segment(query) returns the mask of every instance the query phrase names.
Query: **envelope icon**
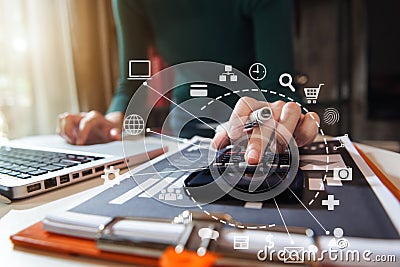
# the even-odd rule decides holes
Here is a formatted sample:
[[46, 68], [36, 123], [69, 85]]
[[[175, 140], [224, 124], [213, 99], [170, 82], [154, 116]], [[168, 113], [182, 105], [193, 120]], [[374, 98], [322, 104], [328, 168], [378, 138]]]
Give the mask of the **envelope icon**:
[[284, 263], [304, 263], [304, 259], [305, 249], [304, 247], [284, 247]]

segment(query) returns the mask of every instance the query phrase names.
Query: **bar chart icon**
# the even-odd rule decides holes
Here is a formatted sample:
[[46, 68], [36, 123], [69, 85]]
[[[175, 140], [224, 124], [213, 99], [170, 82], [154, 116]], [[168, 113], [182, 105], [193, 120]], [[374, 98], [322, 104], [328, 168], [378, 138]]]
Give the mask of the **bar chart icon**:
[[206, 84], [191, 84], [190, 87], [190, 96], [193, 97], [206, 97], [208, 94], [208, 85]]

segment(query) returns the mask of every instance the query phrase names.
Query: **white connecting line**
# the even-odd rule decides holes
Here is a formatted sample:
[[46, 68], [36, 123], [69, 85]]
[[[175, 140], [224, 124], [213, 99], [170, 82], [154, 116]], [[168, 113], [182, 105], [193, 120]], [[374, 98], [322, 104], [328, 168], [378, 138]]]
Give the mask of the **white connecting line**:
[[215, 131], [214, 127], [211, 126], [196, 116], [190, 112], [173, 101], [159, 92], [155, 89], [150, 86], [147, 82], [145, 82], [142, 84], [146, 86], [158, 94], [171, 103], [175, 105], [180, 108], [180, 109], [184, 111], [194, 118], [198, 120], [208, 127], [214, 131]]
[[[211, 129], [215, 131], [215, 129], [211, 126], [187, 110], [176, 103], [153, 88], [146, 82], [142, 83], [152, 90], [171, 103], [175, 105], [185, 112], [187, 113], [194, 118], [198, 120]], [[326, 229], [311, 212], [297, 196], [288, 186], [288, 188], [290, 191], [300, 203], [313, 218], [320, 226], [325, 232], [326, 234], [330, 233]], [[291, 242], [293, 242], [293, 240], [289, 232], [284, 219], [279, 208], [275, 199], [274, 197], [274, 201], [279, 213], [282, 220]], [[147, 131], [157, 134], [172, 138], [174, 138], [174, 137], [167, 136], [159, 133], [154, 132], [149, 129]], [[175, 138], [180, 141], [181, 142], [185, 142], [181, 139]]]
[[329, 232], [329, 231], [326, 230], [326, 229], [311, 212], [297, 196], [292, 190], [289, 186], [288, 189], [289, 191], [290, 189], [290, 191], [300, 203], [313, 218], [320, 226], [325, 232], [328, 236]]
[[291, 243], [292, 245], [294, 242], [289, 232], [285, 221], [282, 215], [278, 205], [274, 197], [273, 199], [274, 201], [278, 211], [283, 223], [287, 233]]

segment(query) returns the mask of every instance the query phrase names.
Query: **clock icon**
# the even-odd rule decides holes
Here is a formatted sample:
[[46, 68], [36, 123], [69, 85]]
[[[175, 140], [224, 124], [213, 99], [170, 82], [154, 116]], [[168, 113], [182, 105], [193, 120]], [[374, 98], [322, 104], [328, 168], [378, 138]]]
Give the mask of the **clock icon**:
[[265, 78], [267, 73], [267, 70], [265, 66], [261, 63], [255, 63], [251, 65], [249, 69], [249, 75], [253, 80], [258, 81], [259, 81]]

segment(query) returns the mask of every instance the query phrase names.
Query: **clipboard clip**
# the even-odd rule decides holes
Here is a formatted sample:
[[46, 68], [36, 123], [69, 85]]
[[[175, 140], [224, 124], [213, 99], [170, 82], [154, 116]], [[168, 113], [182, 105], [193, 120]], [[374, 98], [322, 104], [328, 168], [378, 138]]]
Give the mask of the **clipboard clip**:
[[[119, 253], [132, 254], [140, 256], [160, 258], [162, 262], [170, 262], [162, 266], [176, 266], [177, 263], [195, 261], [207, 262], [206, 266], [211, 266], [209, 262], [216, 262], [226, 264], [232, 266], [254, 264], [257, 259], [257, 251], [247, 250], [236, 250], [233, 245], [233, 236], [238, 235], [250, 235], [262, 237], [268, 233], [274, 233], [274, 234], [287, 237], [284, 227], [276, 226], [272, 229], [259, 229], [249, 226], [245, 229], [241, 228], [228, 227], [227, 225], [242, 225], [227, 214], [212, 214], [212, 217], [201, 212], [196, 212], [184, 211], [173, 220], [149, 218], [131, 217], [116, 217], [112, 219], [107, 223], [99, 227], [97, 235], [97, 247], [101, 250]], [[302, 236], [310, 241], [310, 237], [305, 235], [307, 228], [295, 227], [291, 227], [290, 231], [293, 235]], [[213, 218], [217, 217], [228, 223], [223, 224]]]
[[[223, 225], [205, 214], [200, 212], [192, 212], [185, 210], [174, 218], [172, 221], [164, 219], [133, 217], [121, 216], [115, 217], [105, 224], [100, 225], [97, 234], [97, 247], [103, 250], [127, 253], [130, 254], [137, 254], [149, 256], [160, 256], [161, 252], [170, 246], [174, 246], [176, 254], [180, 254], [185, 250], [196, 251], [198, 256], [204, 256], [209, 248], [215, 249], [216, 245], [215, 242], [219, 237]], [[132, 233], [128, 235], [121, 234], [122, 231], [116, 231], [116, 226], [123, 222], [127, 223], [126, 228], [129, 228], [128, 223], [132, 228]], [[167, 235], [169, 231], [179, 232], [179, 234], [169, 240], [157, 240], [156, 237], [162, 235]], [[228, 214], [214, 214], [227, 222], [236, 223]], [[142, 231], [146, 229], [139, 229], [141, 225], [147, 225], [147, 229], [153, 226], [157, 226], [152, 230], [148, 229], [147, 233], [140, 233], [135, 236], [135, 230]]]

